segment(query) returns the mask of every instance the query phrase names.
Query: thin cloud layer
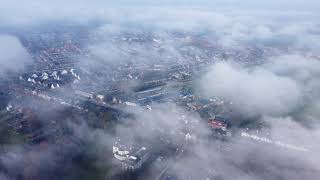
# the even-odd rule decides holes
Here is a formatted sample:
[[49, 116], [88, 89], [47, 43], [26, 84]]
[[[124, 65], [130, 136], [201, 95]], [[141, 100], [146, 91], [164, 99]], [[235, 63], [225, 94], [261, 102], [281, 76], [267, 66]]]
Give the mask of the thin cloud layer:
[[[171, 170], [181, 179], [196, 179], [209, 172], [218, 179], [315, 179], [319, 176], [319, 158], [317, 153], [319, 149], [320, 68], [319, 53], [320, 44], [319, 15], [313, 8], [320, 4], [317, 0], [302, 1], [298, 0], [270, 1], [259, 2], [251, 0], [238, 1], [234, 0], [197, 1], [191, 0], [172, 2], [168, 0], [153, 2], [142, 0], [135, 1], [121, 0], [117, 2], [105, 1], [73, 0], [69, 1], [29, 0], [21, 1], [13, 0], [4, 3], [0, 8], [1, 30], [11, 34], [11, 29], [32, 28], [52, 23], [89, 24], [97, 21], [98, 27], [89, 32], [98, 38], [84, 45], [91, 56], [80, 57], [80, 66], [91, 67], [92, 74], [97, 69], [107, 72], [115, 66], [109, 66], [110, 62], [120, 63], [130, 60], [136, 63], [147, 62], [155, 62], [163, 57], [172, 57], [167, 60], [173, 64], [184, 58], [178, 49], [179, 45], [169, 33], [178, 32], [204, 35], [209, 43], [216, 44], [226, 54], [241, 51], [249, 51], [251, 46], [265, 52], [273, 52], [265, 59], [258, 59], [264, 62], [257, 66], [248, 66], [237, 61], [237, 55], [228, 61], [220, 61], [214, 64], [201, 79], [196, 89], [207, 98], [218, 97], [228, 100], [240, 112], [250, 117], [257, 117], [269, 125], [261, 130], [261, 135], [267, 135], [276, 142], [286, 143], [307, 149], [307, 155], [289, 148], [256, 142], [238, 136], [232, 137], [230, 142], [215, 141], [210, 143], [207, 142], [210, 131], [207, 126], [207, 121], [200, 118], [199, 114], [186, 112], [183, 108], [172, 104], [155, 104], [152, 111], [147, 111], [142, 107], [126, 110], [134, 115], [129, 124], [117, 124], [114, 135], [101, 129], [93, 129], [85, 123], [67, 125], [73, 131], [74, 147], [51, 145], [40, 153], [38, 149], [24, 150], [20, 146], [8, 153], [0, 154], [0, 164], [7, 170], [6, 174], [0, 174], [0, 179], [15, 177], [17, 169], [23, 173], [29, 161], [36, 166], [29, 172], [36, 177], [50, 178], [48, 172], [53, 173], [60, 170], [60, 155], [69, 156], [75, 148], [93, 159], [96, 166], [105, 166], [107, 159], [105, 152], [110, 150], [119, 136], [133, 141], [140, 138], [157, 143], [159, 137], [167, 133], [172, 140], [184, 141], [185, 135], [177, 132], [190, 133], [197, 143], [190, 145], [189, 153], [178, 161], [174, 158], [169, 159], [174, 165]], [[7, 75], [12, 72], [19, 72], [32, 62], [31, 57], [16, 37], [11, 35], [0, 35], [0, 75]], [[161, 39], [162, 46], [161, 57], [158, 51], [137, 43], [120, 44], [110, 39], [125, 32], [152, 33]], [[129, 49], [143, 56], [133, 58], [122, 52]], [[197, 125], [195, 129], [187, 129], [193, 123]], [[50, 113], [57, 114], [55, 110], [49, 109]], [[101, 76], [101, 82], [107, 78]], [[234, 129], [239, 132], [244, 129]], [[22, 156], [27, 152], [29, 156]], [[119, 119], [126, 122], [127, 119]]]
[[[22, 2], [10, 1], [2, 4], [0, 17], [1, 23], [0, 28], [7, 30], [11, 28], [22, 28], [31, 27], [43, 24], [49, 24], [53, 22], [66, 23], [74, 23], [87, 24], [93, 21], [108, 25], [111, 31], [129, 29], [129, 30], [140, 29], [155, 31], [178, 31], [198, 33], [205, 33], [210, 35], [210, 40], [229, 47], [240, 47], [244, 44], [251, 44], [273, 47], [277, 47], [281, 49], [306, 50], [316, 52], [320, 46], [319, 41], [319, 25], [318, 21], [320, 14], [316, 11], [311, 11], [310, 8], [315, 7], [318, 2], [311, 0], [307, 3], [299, 0], [295, 1], [283, 1], [279, 2], [271, 1], [259, 2], [259, 3], [249, 0], [239, 2], [234, 0], [224, 1], [204, 1], [196, 2], [191, 0], [174, 2], [162, 1], [155, 3], [142, 0], [136, 1], [127, 1], [125, 0], [117, 2], [105, 1], [89, 1], [85, 0], [77, 1], [73, 0], [65, 2], [60, 0], [56, 1], [42, 1], [38, 0], [34, 1], [27, 0]], [[278, 7], [282, 4], [286, 4], [284, 11], [273, 7]], [[300, 8], [305, 6], [310, 9]], [[239, 3], [244, 6], [238, 6]]]

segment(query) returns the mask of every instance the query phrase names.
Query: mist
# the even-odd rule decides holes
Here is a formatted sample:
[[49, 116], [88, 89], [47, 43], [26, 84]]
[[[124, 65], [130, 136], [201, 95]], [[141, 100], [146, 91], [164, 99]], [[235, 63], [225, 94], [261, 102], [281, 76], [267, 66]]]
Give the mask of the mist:
[[[320, 131], [319, 126], [320, 110], [320, 25], [318, 8], [320, 4], [317, 0], [254, 1], [220, 0], [178, 0], [174, 2], [167, 0], [154, 2], [143, 0], [130, 1], [126, 0], [113, 1], [85, 0], [56, 1], [42, 0], [14, 0], [1, 3], [0, 12], [0, 77], [22, 73], [35, 61], [21, 41], [21, 34], [37, 32], [47, 25], [59, 26], [70, 25], [79, 25], [87, 27], [88, 40], [83, 42], [84, 53], [74, 57], [77, 66], [92, 75], [98, 72], [97, 78], [83, 83], [73, 84], [60, 91], [65, 96], [72, 96], [72, 88], [79, 87], [97, 92], [102, 91], [107, 83], [127, 83], [126, 93], [131, 93], [141, 81], [135, 79], [146, 72], [154, 65], [165, 63], [167, 68], [177, 65], [189, 66], [198, 62], [193, 58], [187, 59], [181, 48], [190, 53], [201, 60], [202, 56], [211, 60], [212, 64], [206, 64], [205, 71], [190, 81], [198, 96], [206, 100], [219, 98], [233, 109], [235, 125], [245, 121], [253, 122], [261, 121], [267, 125], [260, 128], [232, 127], [235, 134], [228, 142], [221, 140], [212, 142], [207, 139], [211, 133], [207, 119], [202, 117], [199, 112], [189, 110], [176, 103], [152, 103], [149, 109], [142, 105], [122, 109], [129, 117], [119, 117], [111, 132], [99, 127], [93, 127], [88, 121], [90, 116], [75, 112], [69, 112], [69, 108], [38, 105], [42, 124], [63, 121], [61, 129], [67, 129], [71, 137], [66, 145], [51, 143], [27, 149], [22, 145], [17, 144], [10, 147], [7, 153], [0, 154], [0, 166], [4, 171], [0, 170], [0, 179], [50, 179], [53, 174], [62, 174], [62, 179], [77, 179], [81, 174], [68, 174], [75, 166], [73, 160], [86, 155], [93, 167], [104, 171], [111, 165], [109, 152], [116, 141], [132, 143], [145, 139], [147, 145], [161, 149], [159, 142], [163, 135], [170, 137], [170, 143], [187, 144], [186, 153], [179, 161], [173, 157], [168, 159], [173, 165], [170, 173], [181, 179], [243, 179], [247, 180], [280, 179], [296, 180], [305, 179], [318, 179], [320, 172], [319, 155]], [[219, 52], [211, 56], [205, 55], [204, 50], [195, 46], [191, 35], [206, 39], [205, 43]], [[121, 79], [114, 79], [114, 71], [125, 67], [131, 70], [131, 64], [142, 64], [144, 68], [137, 70], [137, 76], [130, 72]], [[149, 37], [152, 43], [136, 42], [126, 38], [126, 34]], [[26, 98], [21, 104], [33, 104], [31, 100]], [[68, 169], [61, 170], [60, 164], [65, 164]], [[99, 86], [87, 87], [92, 81]], [[74, 96], [75, 103], [84, 100]], [[186, 134], [191, 136], [190, 140], [186, 140]], [[58, 114], [69, 114], [66, 118]], [[33, 168], [25, 168], [32, 163]], [[208, 173], [213, 177], [203, 177]], [[240, 136], [246, 132], [249, 136]], [[174, 35], [179, 33], [183, 38]]]

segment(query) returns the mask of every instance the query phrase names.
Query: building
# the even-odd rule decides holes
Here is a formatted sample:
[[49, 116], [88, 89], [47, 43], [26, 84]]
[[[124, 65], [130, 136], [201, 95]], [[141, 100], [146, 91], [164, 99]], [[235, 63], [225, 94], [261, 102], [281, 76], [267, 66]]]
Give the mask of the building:
[[136, 171], [143, 167], [146, 162], [148, 161], [151, 156], [151, 152], [145, 147], [135, 148], [128, 148], [124, 146], [119, 145], [117, 146], [113, 146], [113, 155], [117, 162], [121, 167], [122, 170], [129, 171]]
[[230, 137], [231, 135], [231, 133], [228, 128], [228, 124], [227, 123], [220, 120], [216, 118], [211, 118], [210, 120], [209, 118], [208, 124], [209, 126], [212, 130], [214, 135], [220, 135]]

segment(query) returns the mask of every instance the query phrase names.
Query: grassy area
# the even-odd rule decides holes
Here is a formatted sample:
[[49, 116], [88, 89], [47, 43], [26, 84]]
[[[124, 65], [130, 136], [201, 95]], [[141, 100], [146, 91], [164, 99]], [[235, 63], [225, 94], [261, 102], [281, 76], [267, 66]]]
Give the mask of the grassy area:
[[1, 145], [8, 144], [18, 144], [26, 142], [26, 138], [22, 135], [19, 134], [15, 132], [9, 127], [8, 126], [7, 121], [14, 117], [14, 116], [10, 114], [5, 111], [0, 111], [0, 143]]

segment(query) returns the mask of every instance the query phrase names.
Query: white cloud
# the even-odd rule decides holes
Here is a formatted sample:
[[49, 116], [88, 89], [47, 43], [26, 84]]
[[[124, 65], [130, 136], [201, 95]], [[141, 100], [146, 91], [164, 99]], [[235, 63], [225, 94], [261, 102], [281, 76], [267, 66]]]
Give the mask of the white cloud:
[[32, 62], [30, 55], [28, 53], [17, 38], [13, 36], [7, 35], [0, 35], [0, 48], [1, 52], [0, 57], [0, 74], [8, 73], [9, 72], [17, 72], [23, 70], [26, 66], [27, 65]]
[[257, 67], [246, 67], [227, 62], [222, 62], [216, 63], [202, 79], [202, 89], [205, 94], [209, 96], [219, 96], [231, 100], [242, 110], [249, 114], [284, 115], [295, 111], [306, 101], [311, 101], [319, 98], [318, 83], [315, 82], [319, 80], [320, 66], [320, 61], [313, 59], [295, 55], [286, 56], [274, 57], [265, 64]]

